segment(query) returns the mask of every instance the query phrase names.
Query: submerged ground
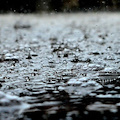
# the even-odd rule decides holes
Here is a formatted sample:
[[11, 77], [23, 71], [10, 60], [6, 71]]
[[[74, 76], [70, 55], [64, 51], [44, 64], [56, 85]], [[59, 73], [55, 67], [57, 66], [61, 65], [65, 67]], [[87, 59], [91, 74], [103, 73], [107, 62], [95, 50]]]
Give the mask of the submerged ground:
[[58, 14], [26, 15], [16, 15], [10, 14], [4, 15], [0, 15], [0, 120], [64, 120], [118, 120], [120, 116], [120, 42], [120, 13], [77, 13], [75, 14]]

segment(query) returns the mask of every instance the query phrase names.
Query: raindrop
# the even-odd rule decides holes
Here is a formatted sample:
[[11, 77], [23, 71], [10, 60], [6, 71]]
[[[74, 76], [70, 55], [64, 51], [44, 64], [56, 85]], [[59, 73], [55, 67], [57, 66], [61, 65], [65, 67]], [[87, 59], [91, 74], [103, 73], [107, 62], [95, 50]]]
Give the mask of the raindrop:
[[29, 50], [28, 57], [25, 59], [32, 59], [30, 51], [31, 51], [30, 47]]

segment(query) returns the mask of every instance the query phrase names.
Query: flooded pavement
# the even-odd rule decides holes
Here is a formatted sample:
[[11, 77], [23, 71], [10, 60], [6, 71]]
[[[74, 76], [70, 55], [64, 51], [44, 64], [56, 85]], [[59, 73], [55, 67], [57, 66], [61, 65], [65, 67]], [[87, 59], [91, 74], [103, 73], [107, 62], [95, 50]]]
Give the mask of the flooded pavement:
[[70, 120], [90, 120], [88, 119], [97, 120], [118, 120], [120, 116], [120, 36], [119, 32], [120, 30], [119, 21], [120, 17], [119, 13], [78, 13], [74, 14], [55, 14], [47, 15], [49, 14], [35, 15], [15, 15], [11, 14], [5, 15], [0, 15], [0, 120]]

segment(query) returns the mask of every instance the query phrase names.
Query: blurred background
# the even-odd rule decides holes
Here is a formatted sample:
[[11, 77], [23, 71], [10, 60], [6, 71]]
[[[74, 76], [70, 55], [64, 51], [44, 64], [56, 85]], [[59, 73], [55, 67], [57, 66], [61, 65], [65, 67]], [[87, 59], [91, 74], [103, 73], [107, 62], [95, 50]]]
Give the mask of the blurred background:
[[50, 12], [51, 11], [60, 12], [83, 11], [89, 11], [104, 10], [115, 11], [120, 10], [120, 0], [0, 0], [0, 13], [12, 12], [25, 13], [30, 13], [35, 12], [46, 11]]

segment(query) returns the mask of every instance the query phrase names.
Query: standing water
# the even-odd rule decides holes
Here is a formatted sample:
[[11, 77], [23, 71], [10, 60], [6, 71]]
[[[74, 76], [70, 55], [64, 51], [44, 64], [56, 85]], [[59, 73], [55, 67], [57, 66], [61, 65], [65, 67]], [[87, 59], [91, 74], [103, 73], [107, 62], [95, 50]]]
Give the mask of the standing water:
[[97, 14], [93, 13], [85, 13], [73, 14], [55, 14], [49, 15], [45, 14], [39, 15], [14, 15], [10, 14], [6, 15], [0, 15], [0, 120], [36, 120], [36, 116], [40, 120], [51, 120], [55, 119], [72, 120], [78, 120], [76, 119], [87, 120], [91, 119], [96, 120], [106, 119], [119, 120], [120, 102], [120, 89], [119, 85], [120, 75], [120, 52], [119, 41], [120, 35], [118, 31], [120, 30], [119, 23], [120, 15], [117, 13], [101, 13]]

